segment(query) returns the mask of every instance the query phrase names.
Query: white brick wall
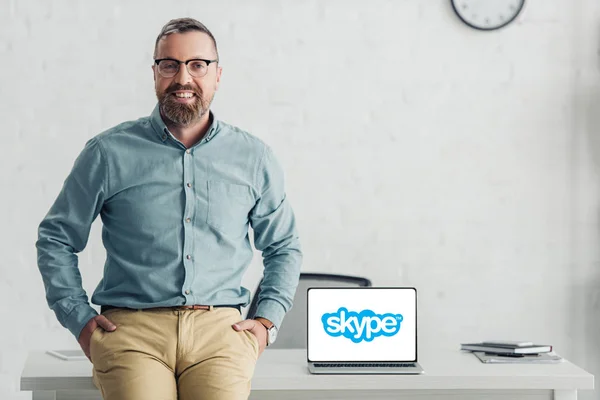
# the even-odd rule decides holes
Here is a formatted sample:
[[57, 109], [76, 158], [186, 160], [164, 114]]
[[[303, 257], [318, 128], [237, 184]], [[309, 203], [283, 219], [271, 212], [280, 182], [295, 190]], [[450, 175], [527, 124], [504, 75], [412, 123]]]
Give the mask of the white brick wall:
[[[30, 394], [18, 393], [20, 372], [28, 350], [78, 346], [46, 305], [34, 247], [37, 228], [86, 140], [112, 125], [150, 113], [155, 101], [150, 66], [155, 37], [167, 19], [190, 15], [206, 23], [218, 39], [224, 74], [213, 108], [219, 118], [246, 129], [272, 144], [286, 169], [289, 196], [298, 216], [305, 253], [304, 271], [336, 272], [369, 276], [377, 285], [415, 285], [420, 291], [420, 346], [437, 342], [457, 348], [461, 341], [495, 338], [525, 339], [554, 344], [557, 351], [594, 373], [600, 372], [600, 284], [599, 221], [600, 123], [599, 28], [600, 6], [596, 0], [528, 0], [526, 10], [515, 24], [498, 32], [484, 33], [466, 28], [453, 14], [448, 0], [381, 0], [165, 2], [101, 2], [0, 0], [0, 117], [3, 127], [0, 162], [2, 223], [0, 227], [0, 310], [3, 322], [0, 338], [0, 399], [30, 399]], [[80, 266], [89, 296], [99, 281], [105, 256], [97, 220], [87, 249], [80, 255]], [[260, 271], [258, 258], [244, 280], [253, 289]], [[599, 398], [593, 392], [581, 394], [582, 399]]]

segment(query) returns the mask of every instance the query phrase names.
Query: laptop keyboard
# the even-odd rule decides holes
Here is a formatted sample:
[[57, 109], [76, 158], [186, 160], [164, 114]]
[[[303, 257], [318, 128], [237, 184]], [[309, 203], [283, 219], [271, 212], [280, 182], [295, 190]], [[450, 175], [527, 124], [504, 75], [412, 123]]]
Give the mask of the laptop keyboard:
[[415, 368], [417, 364], [413, 363], [315, 363], [313, 367], [324, 368], [371, 368], [375, 367], [400, 368]]

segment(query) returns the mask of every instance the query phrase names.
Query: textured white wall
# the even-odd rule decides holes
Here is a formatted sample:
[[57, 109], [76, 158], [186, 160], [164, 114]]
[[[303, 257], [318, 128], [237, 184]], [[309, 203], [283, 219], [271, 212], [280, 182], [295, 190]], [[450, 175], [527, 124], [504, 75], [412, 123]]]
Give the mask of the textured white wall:
[[[553, 344], [559, 352], [594, 373], [600, 372], [600, 275], [599, 264], [600, 78], [599, 73], [600, 6], [596, 0], [529, 0], [520, 20], [502, 31], [483, 33], [465, 27], [453, 14], [448, 0], [384, 0], [256, 1], [101, 2], [0, 0], [0, 120], [2, 124], [0, 168], [0, 247], [2, 258], [0, 273], [0, 399], [29, 399], [31, 395], [17, 393], [20, 372], [28, 350], [78, 346], [46, 305], [34, 247], [37, 226], [55, 198], [77, 154], [89, 138], [114, 124], [149, 114], [155, 103], [150, 65], [155, 37], [168, 19], [189, 15], [205, 22], [217, 38], [224, 70], [222, 86], [212, 106], [219, 118], [252, 132], [272, 145], [286, 169], [288, 193], [298, 217], [305, 254], [304, 270], [365, 275], [377, 285], [414, 285], [419, 289], [420, 347], [436, 342], [458, 348], [459, 342], [495, 338], [513, 338]], [[79, 264], [89, 296], [99, 281], [105, 256], [97, 220]], [[258, 258], [244, 281], [253, 289], [261, 271]], [[593, 392], [582, 394], [583, 399], [599, 398]]]

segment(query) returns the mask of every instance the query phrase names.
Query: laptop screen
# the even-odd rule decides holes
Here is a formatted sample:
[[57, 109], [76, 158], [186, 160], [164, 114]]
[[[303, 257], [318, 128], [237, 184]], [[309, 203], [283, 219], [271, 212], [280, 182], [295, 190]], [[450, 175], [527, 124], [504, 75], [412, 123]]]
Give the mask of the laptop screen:
[[388, 361], [413, 362], [417, 361], [417, 325], [416, 290], [412, 288], [309, 288], [307, 300], [308, 331], [307, 346], [308, 360], [332, 362], [349, 361]]

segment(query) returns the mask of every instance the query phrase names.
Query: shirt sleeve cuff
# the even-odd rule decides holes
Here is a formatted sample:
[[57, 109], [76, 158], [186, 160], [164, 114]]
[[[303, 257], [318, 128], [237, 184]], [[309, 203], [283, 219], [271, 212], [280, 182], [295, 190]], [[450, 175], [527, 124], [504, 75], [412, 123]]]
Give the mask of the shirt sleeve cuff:
[[281, 303], [275, 300], [269, 299], [264, 299], [260, 301], [257, 307], [257, 310], [255, 314], [252, 318], [261, 317], [269, 320], [279, 329], [285, 315], [285, 310]]
[[88, 304], [80, 304], [74, 308], [69, 314], [66, 321], [66, 328], [78, 339], [81, 332], [85, 325], [93, 318], [99, 314]]

